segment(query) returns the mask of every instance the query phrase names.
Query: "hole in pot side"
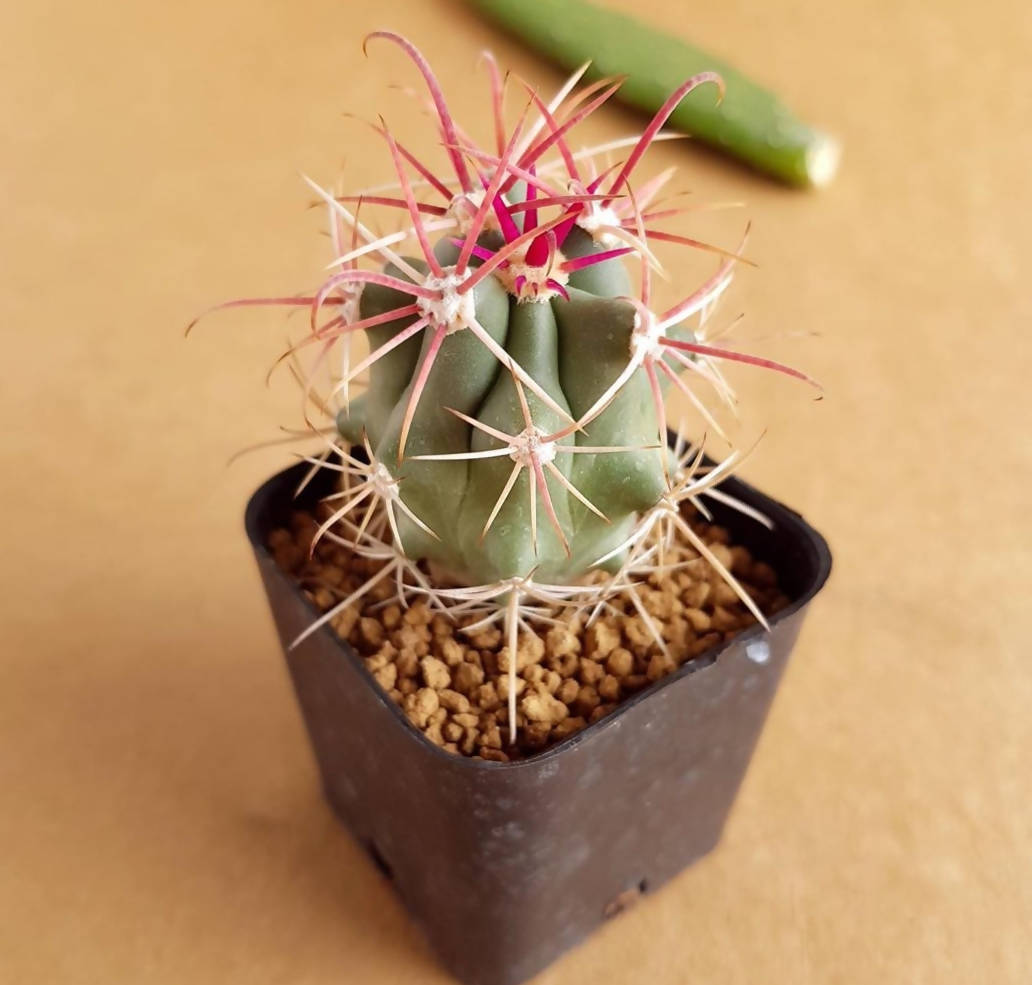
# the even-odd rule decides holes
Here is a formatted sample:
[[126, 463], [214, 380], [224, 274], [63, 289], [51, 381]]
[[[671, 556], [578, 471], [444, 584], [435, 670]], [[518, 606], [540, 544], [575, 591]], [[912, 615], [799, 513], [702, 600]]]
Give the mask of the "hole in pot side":
[[366, 851], [373, 863], [382, 875], [389, 881], [393, 881], [394, 875], [392, 867], [383, 855], [376, 843], [373, 839], [367, 839], [365, 842]]
[[609, 901], [603, 909], [603, 915], [606, 920], [614, 917], [635, 905], [648, 890], [648, 878], [642, 878], [636, 885], [623, 891]]

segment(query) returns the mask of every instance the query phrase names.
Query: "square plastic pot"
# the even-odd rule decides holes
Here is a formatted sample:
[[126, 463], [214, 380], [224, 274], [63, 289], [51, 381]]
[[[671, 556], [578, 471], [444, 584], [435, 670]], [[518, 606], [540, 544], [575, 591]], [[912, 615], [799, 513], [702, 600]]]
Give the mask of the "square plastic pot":
[[[625, 702], [606, 718], [528, 760], [502, 764], [451, 755], [428, 741], [379, 688], [354, 650], [326, 625], [293, 650], [286, 648], [318, 615], [293, 580], [278, 567], [266, 547], [268, 536], [299, 504], [292, 496], [307, 466], [301, 465], [274, 476], [255, 493], [246, 510], [246, 522], [330, 805], [394, 887], [447, 968], [466, 985], [515, 985], [536, 973], [641, 894], [657, 889], [717, 844], [808, 606], [831, 572], [827, 542], [797, 514], [736, 479], [721, 486], [773, 520], [773, 530], [716, 504], [716, 520], [730, 529], [733, 539], [773, 566], [792, 603], [772, 618], [769, 634], [756, 627], [698, 657]], [[310, 504], [329, 489], [330, 476], [308, 488], [300, 504]]]

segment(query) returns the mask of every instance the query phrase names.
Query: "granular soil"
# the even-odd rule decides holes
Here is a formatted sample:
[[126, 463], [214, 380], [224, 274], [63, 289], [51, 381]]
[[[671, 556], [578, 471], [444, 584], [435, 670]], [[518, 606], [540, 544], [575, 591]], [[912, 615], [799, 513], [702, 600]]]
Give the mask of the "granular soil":
[[[672, 545], [674, 569], [648, 575], [637, 587], [638, 598], [668, 646], [665, 654], [628, 597], [617, 595], [587, 628], [587, 614], [557, 607], [553, 615], [561, 624], [519, 634], [517, 649], [517, 733], [514, 745], [508, 742], [509, 651], [502, 628], [493, 625], [466, 635], [461, 628], [476, 621], [476, 615], [450, 619], [419, 599], [406, 608], [391, 600], [396, 591], [389, 576], [330, 621], [335, 632], [353, 646], [380, 687], [429, 740], [452, 754], [505, 762], [535, 754], [610, 714], [620, 702], [755, 623], [754, 617], [716, 570], [687, 543]], [[299, 510], [292, 514], [289, 527], [275, 529], [268, 544], [279, 566], [294, 576], [315, 607], [327, 612], [367, 581], [387, 562], [363, 558], [327, 538], [320, 539], [309, 557], [314, 534], [329, 508], [321, 504], [314, 513]], [[692, 527], [767, 616], [788, 604], [771, 566], [753, 559], [747, 548], [730, 544], [726, 528], [691, 517]]]

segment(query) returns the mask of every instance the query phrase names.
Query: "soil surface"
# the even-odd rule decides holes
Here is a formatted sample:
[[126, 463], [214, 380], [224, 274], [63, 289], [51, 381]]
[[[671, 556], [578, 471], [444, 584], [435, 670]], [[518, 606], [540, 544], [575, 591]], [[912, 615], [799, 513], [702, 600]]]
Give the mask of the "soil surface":
[[[710, 564], [686, 544], [672, 546], [680, 567], [651, 575], [637, 587], [638, 598], [667, 645], [665, 654], [628, 595], [616, 596], [586, 629], [587, 615], [556, 608], [554, 615], [561, 625], [538, 627], [537, 633], [521, 632], [517, 649], [517, 743], [508, 742], [509, 651], [500, 625], [465, 634], [461, 628], [477, 620], [472, 615], [454, 622], [420, 600], [406, 608], [396, 602], [394, 577], [385, 577], [369, 593], [334, 617], [330, 625], [358, 651], [375, 680], [428, 739], [451, 753], [503, 762], [530, 756], [611, 713], [620, 702], [755, 623], [755, 618]], [[279, 566], [296, 577], [305, 593], [320, 610], [327, 612], [373, 576], [385, 562], [366, 560], [323, 537], [309, 554], [320, 513], [294, 512], [289, 527], [272, 531], [268, 543]], [[754, 560], [746, 548], [730, 544], [727, 529], [695, 519], [692, 527], [768, 616], [788, 603], [769, 564]]]

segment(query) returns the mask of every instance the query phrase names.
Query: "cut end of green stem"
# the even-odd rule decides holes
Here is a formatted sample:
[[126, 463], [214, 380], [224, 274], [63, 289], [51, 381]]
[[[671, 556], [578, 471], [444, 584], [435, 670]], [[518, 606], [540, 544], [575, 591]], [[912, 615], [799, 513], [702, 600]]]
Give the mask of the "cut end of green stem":
[[828, 185], [837, 173], [841, 158], [842, 148], [841, 142], [837, 138], [822, 133], [816, 135], [813, 142], [806, 152], [805, 161], [806, 171], [810, 182], [813, 187], [820, 188]]

